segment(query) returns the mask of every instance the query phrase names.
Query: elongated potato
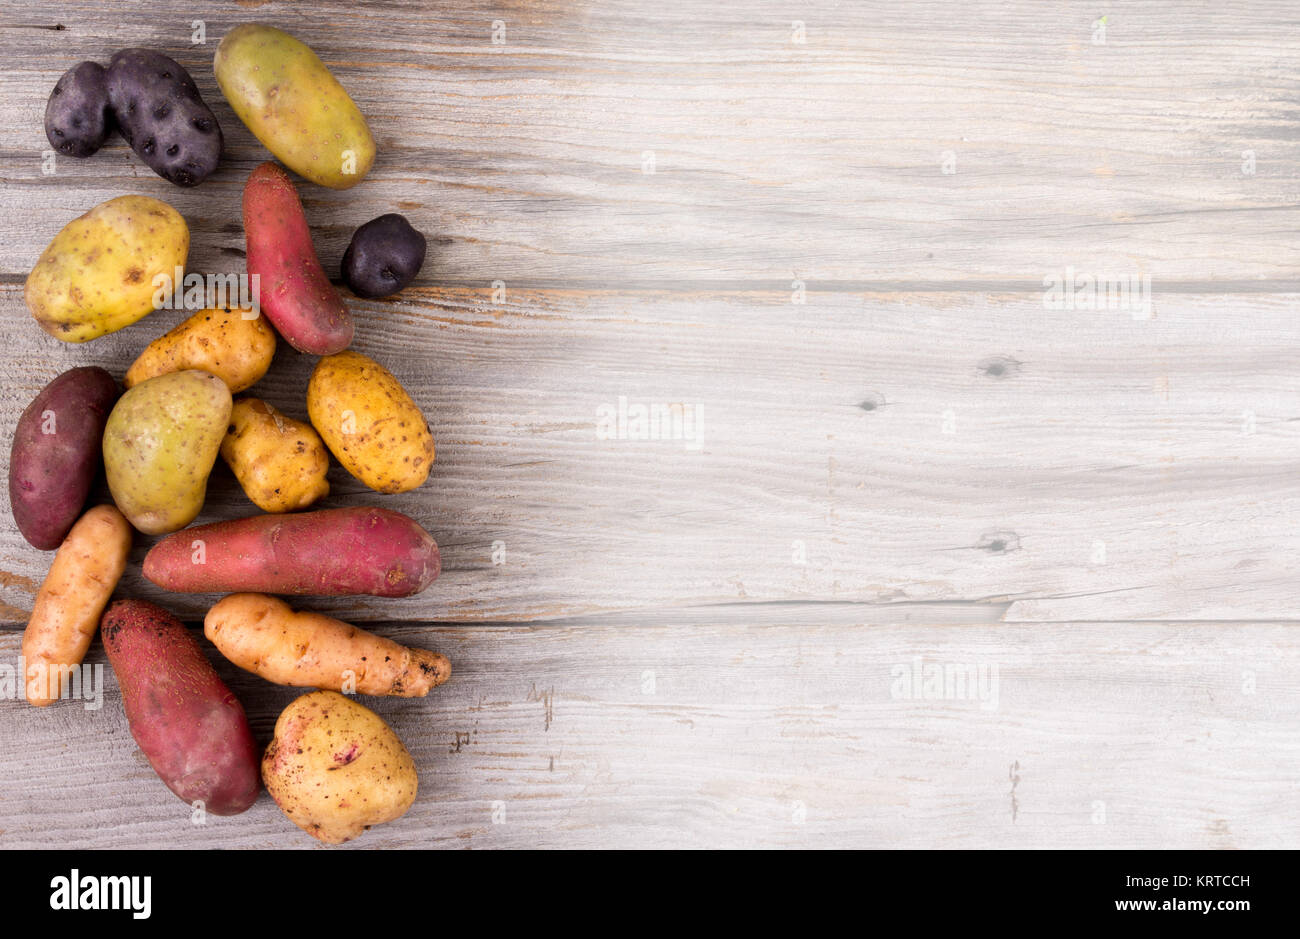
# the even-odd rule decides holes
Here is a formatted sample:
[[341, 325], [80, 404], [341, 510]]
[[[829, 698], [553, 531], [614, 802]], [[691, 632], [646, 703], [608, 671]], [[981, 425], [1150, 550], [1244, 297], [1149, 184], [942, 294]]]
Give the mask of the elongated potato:
[[236, 309], [205, 309], [199, 311], [147, 346], [126, 372], [124, 384], [127, 389], [159, 375], [191, 369], [205, 371], [222, 379], [233, 394], [245, 390], [261, 379], [270, 367], [276, 347], [275, 332], [261, 315], [246, 317], [247, 311]]
[[388, 509], [357, 506], [283, 515], [264, 515], [197, 526], [163, 539], [147, 553], [142, 573], [158, 586], [177, 592], [254, 592], [332, 596], [365, 594], [390, 597], [410, 596], [428, 587], [440, 573], [440, 557], [437, 545], [429, 533], [409, 517]]
[[370, 170], [376, 151], [375, 141], [359, 109], [312, 49], [285, 32], [267, 25], [250, 23], [237, 26], [224, 36], [214, 57], [214, 69], [219, 86], [233, 110], [265, 147], [289, 168], [317, 184], [335, 189], [346, 189], [358, 184]]
[[228, 595], [209, 610], [204, 623], [205, 636], [234, 664], [277, 684], [402, 697], [422, 697], [450, 676], [451, 666], [446, 656], [426, 650], [407, 647], [327, 616], [309, 612], [295, 612], [280, 599], [252, 592]]
[[117, 677], [132, 735], [155, 771], [172, 792], [187, 803], [201, 802], [206, 812], [222, 816], [238, 814], [252, 806], [260, 791], [260, 771], [258, 750], [241, 703], [217, 675], [193, 634], [169, 611], [141, 599], [116, 600], [103, 615], [101, 630], [105, 651]]
[[243, 192], [242, 208], [246, 239], [246, 263], [248, 274], [259, 279], [260, 308], [285, 340], [298, 351], [316, 355], [329, 355], [347, 349], [355, 335], [352, 316], [338, 291], [333, 287], [319, 262], [298, 194], [288, 175], [276, 164], [267, 162], [252, 170]]
[[22, 653], [27, 669], [26, 695], [30, 704], [43, 707], [60, 698], [69, 679], [69, 670], [81, 664], [97, 628], [101, 614], [124, 571], [131, 545], [132, 529], [126, 519], [114, 506], [102, 505], [91, 509], [73, 526], [55, 558], [38, 594], [22, 640]]
[[309, 418], [335, 457], [353, 476], [371, 488], [382, 493], [401, 493], [417, 488], [425, 482], [435, 458], [434, 441], [427, 422], [418, 406], [390, 371], [364, 354], [349, 350], [321, 358], [314, 370], [308, 384], [307, 401]]

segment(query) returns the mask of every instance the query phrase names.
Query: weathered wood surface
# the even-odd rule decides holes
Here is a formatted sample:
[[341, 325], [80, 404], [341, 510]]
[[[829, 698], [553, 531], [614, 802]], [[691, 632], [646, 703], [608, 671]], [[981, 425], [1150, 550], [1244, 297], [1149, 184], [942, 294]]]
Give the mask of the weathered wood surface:
[[[1293, 722], [1300, 700], [1293, 624], [1051, 624], [939, 626], [728, 625], [701, 620], [687, 629], [629, 624], [389, 630], [396, 638], [427, 643], [452, 655], [458, 673], [425, 700], [379, 700], [373, 704], [407, 743], [421, 772], [421, 796], [407, 816], [352, 843], [354, 847], [827, 846], [892, 847], [1294, 847], [1300, 812], [1291, 786], [1300, 752]], [[131, 742], [114, 689], [96, 711], [69, 700], [46, 710], [7, 708], [6, 730], [25, 752], [6, 757], [0, 800], [0, 843], [14, 847], [312, 847], [265, 795], [245, 815], [193, 825], [188, 808], [165, 789]], [[943, 700], [905, 699], [898, 680], [920, 663], [982, 667], [990, 694]], [[249, 703], [255, 733], [268, 736], [279, 708], [296, 696], [217, 662], [237, 694]], [[0, 655], [17, 655], [18, 635], [0, 632]]]
[[[265, 153], [217, 93], [210, 56], [229, 26], [254, 19], [286, 27], [321, 52], [370, 118], [382, 151], [371, 177], [347, 193], [301, 187], [321, 259], [334, 270], [355, 224], [399, 210], [430, 235], [430, 258], [415, 285], [392, 302], [357, 302], [358, 348], [388, 363], [427, 411], [439, 446], [433, 477], [420, 492], [381, 500], [424, 521], [444, 548], [445, 575], [419, 599], [313, 601], [311, 605], [450, 652], [457, 675], [426, 702], [380, 702], [421, 766], [422, 800], [400, 824], [366, 835], [359, 846], [801, 845], [1262, 847], [1296, 845], [1296, 555], [1300, 545], [1299, 129], [1300, 47], [1290, 3], [1176, 3], [1106, 10], [1084, 3], [739, 4], [545, 3], [188, 4], [166, 3], [32, 3], [0, 9], [0, 108], [9, 118], [0, 156], [0, 315], [6, 324], [0, 426], [10, 428], [35, 391], [64, 368], [99, 363], [120, 375], [142, 346], [181, 317], [165, 312], [82, 348], [60, 345], [30, 323], [20, 285], [40, 250], [67, 220], [108, 197], [139, 191], [171, 201], [192, 227], [191, 270], [241, 270], [240, 188]], [[9, 747], [0, 759], [0, 845], [310, 846], [264, 799], [246, 816], [196, 829], [134, 751], [110, 675], [102, 711], [0, 704]], [[97, 156], [41, 172], [45, 96], [65, 67], [133, 44], [162, 48], [190, 69], [227, 133], [227, 160], [204, 186], [184, 192], [153, 176], [118, 139]], [[891, 699], [890, 667], [919, 655], [932, 662], [997, 664], [1000, 706]], [[1151, 314], [1044, 308], [1044, 279], [1070, 270], [1094, 276], [1150, 276]], [[0, 661], [9, 661], [50, 555], [31, 550], [7, 522], [0, 537]], [[596, 415], [621, 398], [701, 412], [701, 441], [601, 439]], [[309, 359], [284, 351], [257, 392], [300, 418]], [[226, 668], [263, 737], [293, 694]], [[224, 467], [215, 473], [204, 521], [252, 512]], [[213, 598], [163, 595], [131, 571], [121, 587], [197, 620]], [[336, 467], [330, 505], [376, 500]], [[189, 43], [195, 17], [205, 19], [207, 44]]]

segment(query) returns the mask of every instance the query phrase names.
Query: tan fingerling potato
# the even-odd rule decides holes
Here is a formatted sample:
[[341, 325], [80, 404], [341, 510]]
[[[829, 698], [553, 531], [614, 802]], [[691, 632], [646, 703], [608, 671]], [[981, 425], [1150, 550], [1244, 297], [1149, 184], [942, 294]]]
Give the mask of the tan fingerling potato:
[[435, 456], [433, 438], [423, 414], [393, 374], [368, 356], [349, 350], [321, 358], [308, 384], [307, 403], [310, 420], [340, 463], [357, 479], [378, 492], [398, 493], [417, 488], [426, 480]]
[[204, 620], [204, 634], [230, 662], [277, 684], [402, 697], [422, 697], [450, 676], [451, 664], [445, 655], [418, 648], [411, 648], [314, 611], [295, 612], [279, 598], [257, 593], [239, 593], [228, 595], [210, 609]]
[[320, 437], [309, 424], [289, 418], [270, 405], [256, 398], [247, 398], [236, 401], [232, 410], [228, 431], [221, 445], [221, 456], [230, 467], [248, 498], [266, 513], [283, 513], [306, 508], [330, 492], [326, 476], [329, 465], [329, 455]]
[[262, 777], [268, 791], [289, 819], [316, 839], [332, 845], [349, 841], [371, 827], [403, 816], [415, 800], [418, 784], [414, 761], [396, 734], [378, 715], [356, 702], [332, 691], [317, 691], [299, 697], [281, 713], [262, 761]]
[[125, 569], [132, 542], [131, 525], [114, 506], [101, 505], [87, 511], [71, 529], [54, 558], [49, 571], [36, 596], [34, 607], [22, 639], [22, 655], [27, 670], [23, 677], [29, 704], [43, 707], [60, 698], [72, 668], [81, 664], [99, 624], [100, 616]]
[[271, 365], [276, 346], [275, 332], [263, 317], [246, 310], [203, 309], [148, 345], [127, 371], [123, 384], [128, 389], [146, 380], [163, 374], [190, 369], [202, 370], [221, 378], [233, 394], [245, 390], [263, 377]]

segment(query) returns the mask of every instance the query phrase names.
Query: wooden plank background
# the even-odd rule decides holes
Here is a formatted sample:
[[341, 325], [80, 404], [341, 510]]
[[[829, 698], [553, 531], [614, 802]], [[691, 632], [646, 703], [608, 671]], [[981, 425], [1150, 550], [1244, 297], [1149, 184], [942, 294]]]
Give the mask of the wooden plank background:
[[[1300, 373], [1295, 305], [1300, 295], [1300, 42], [1291, 3], [831, 3], [418, 3], [165, 3], [36, 2], [0, 10], [0, 110], [8, 116], [0, 181], [0, 312], [8, 325], [0, 424], [9, 429], [38, 388], [73, 364], [102, 364], [119, 376], [145, 344], [182, 317], [164, 312], [86, 346], [65, 346], [34, 327], [20, 294], [33, 260], [65, 222], [106, 198], [137, 191], [169, 200], [192, 227], [191, 270], [242, 271], [241, 184], [265, 153], [217, 92], [210, 57], [230, 26], [256, 20], [286, 28], [317, 49], [366, 112], [382, 149], [371, 176], [347, 193], [300, 187], [322, 261], [334, 271], [355, 225], [385, 212], [404, 212], [431, 240], [419, 280], [393, 301], [354, 301], [359, 349], [390, 365], [429, 415], [439, 452], [429, 483], [415, 494], [377, 498], [335, 466], [329, 505], [379, 502], [416, 516], [440, 540], [445, 574], [425, 595], [396, 602], [347, 597], [309, 605], [452, 655], [455, 677], [426, 700], [372, 702], [408, 742], [422, 774], [418, 806], [355, 846], [1296, 846], [1297, 553], [1300, 548]], [[102, 709], [0, 702], [10, 746], [0, 758], [0, 846], [312, 847], [265, 796], [249, 814], [196, 828], [133, 748], [109, 669]], [[155, 176], [117, 139], [95, 157], [42, 171], [44, 101], [63, 69], [133, 44], [162, 49], [189, 68], [226, 132], [226, 160], [200, 188], [182, 191]], [[29, 548], [7, 519], [0, 527], [0, 662], [11, 660], [50, 555]], [[1066, 273], [1150, 277], [1151, 314], [1047, 308], [1043, 280]], [[596, 415], [620, 400], [690, 407], [702, 417], [698, 448], [679, 440], [601, 439]], [[919, 662], [996, 669], [997, 701], [900, 699], [895, 671]], [[299, 418], [312, 359], [284, 350], [256, 392]], [[264, 738], [292, 693], [220, 664]], [[120, 587], [198, 621], [215, 597], [165, 595], [131, 570]], [[202, 520], [250, 515], [253, 507], [219, 467]]]

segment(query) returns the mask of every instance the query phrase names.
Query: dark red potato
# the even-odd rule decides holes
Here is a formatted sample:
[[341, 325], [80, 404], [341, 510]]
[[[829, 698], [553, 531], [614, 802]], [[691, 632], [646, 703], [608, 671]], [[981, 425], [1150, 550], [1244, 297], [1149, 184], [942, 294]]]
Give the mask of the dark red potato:
[[298, 351], [322, 356], [344, 351], [352, 341], [354, 329], [351, 314], [319, 263], [298, 194], [287, 174], [277, 164], [267, 161], [252, 171], [243, 192], [243, 215], [246, 237], [248, 275], [258, 275], [260, 306], [280, 335]]
[[289, 595], [343, 596], [364, 594], [388, 597], [410, 596], [427, 588], [440, 573], [440, 555], [433, 537], [412, 519], [395, 511], [370, 507], [350, 507], [293, 514], [265, 515], [189, 528], [164, 538], [147, 553], [143, 566], [145, 577], [162, 588], [177, 592], [219, 593], [244, 592]]
[[155, 771], [172, 792], [187, 803], [202, 802], [204, 811], [217, 815], [236, 815], [248, 809], [260, 795], [260, 756], [241, 703], [218, 677], [193, 634], [171, 613], [147, 601], [126, 599], [113, 602], [101, 617], [101, 633], [106, 653], [117, 677], [131, 734]]
[[100, 367], [78, 367], [64, 372], [48, 384], [28, 406], [18, 421], [12, 441], [8, 483], [12, 514], [20, 533], [35, 549], [52, 550], [58, 547], [80, 515], [101, 463], [101, 442], [107, 418], [120, 392], [116, 380]]

